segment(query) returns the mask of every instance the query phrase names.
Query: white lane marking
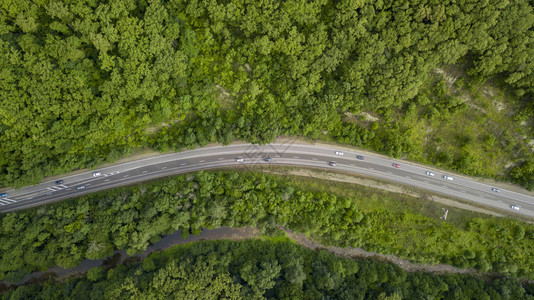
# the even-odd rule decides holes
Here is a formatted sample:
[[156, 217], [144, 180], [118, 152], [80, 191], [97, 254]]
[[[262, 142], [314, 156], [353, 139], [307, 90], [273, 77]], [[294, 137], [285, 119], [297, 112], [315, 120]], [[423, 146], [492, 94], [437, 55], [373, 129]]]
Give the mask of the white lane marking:
[[168, 167], [165, 166], [163, 167], [160, 168], [162, 169], [166, 169]]
[[186, 165], [186, 163], [182, 163], [182, 164], [179, 165], [181, 166]]
[[110, 179], [105, 179], [107, 180], [103, 180], [106, 182], [110, 181]]
[[277, 157], [278, 157], [278, 158], [282, 156], [278, 155], [274, 156]]
[[90, 184], [92, 183], [88, 183], [84, 185], [89, 186], [92, 185]]
[[0, 202], [1, 207], [2, 206], [5, 205], [5, 204]]
[[367, 169], [373, 170], [375, 169], [370, 167]]
[[429, 182], [425, 180], [426, 181], [422, 181], [425, 183], [429, 183]]
[[447, 186], [442, 185], [443, 188], [447, 188]]
[[55, 189], [51, 188], [45, 188], [48, 190], [53, 191], [57, 191]]
[[317, 161], [319, 159], [315, 158], [312, 158], [312, 160]]
[[411, 179], [411, 177], [409, 176], [404, 176], [407, 178]]
[[206, 161], [205, 160], [201, 160], [198, 162], [202, 163]]
[[299, 159], [301, 157], [295, 156], [292, 158]]
[[52, 195], [52, 192], [48, 193], [44, 194], [46, 195]]
[[129, 177], [129, 175], [124, 175], [123, 178]]
[[0, 200], [0, 201], [5, 204], [2, 205], [6, 204], [10, 204], [10, 202], [4, 200]]
[[351, 166], [355, 166], [355, 164], [350, 164]]
[[218, 160], [224, 160], [224, 158], [218, 158]]
[[68, 186], [66, 186], [62, 184], [63, 185], [58, 185], [63, 188], [68, 188]]
[[144, 174], [148, 172], [149, 171], [144, 170], [146, 171], [141, 172]]

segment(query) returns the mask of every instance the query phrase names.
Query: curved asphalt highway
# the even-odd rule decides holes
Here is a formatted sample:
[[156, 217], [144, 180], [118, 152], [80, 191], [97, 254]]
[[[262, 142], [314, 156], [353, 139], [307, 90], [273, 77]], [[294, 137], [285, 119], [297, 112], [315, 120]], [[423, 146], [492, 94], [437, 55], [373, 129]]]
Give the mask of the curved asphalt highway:
[[[492, 186], [463, 177], [387, 158], [365, 155], [364, 161], [356, 158], [360, 153], [353, 151], [343, 151], [345, 155], [336, 155], [334, 147], [298, 144], [270, 144], [261, 146], [248, 144], [233, 144], [235, 145], [209, 147], [176, 153], [157, 156], [94, 170], [102, 173], [99, 177], [92, 177], [93, 171], [78, 174], [62, 178], [63, 183], [57, 186], [53, 180], [15, 190], [7, 191], [8, 196], [0, 199], [0, 212], [8, 212], [58, 201], [93, 192], [161, 177], [200, 170], [239, 165], [274, 164], [326, 168], [341, 170], [380, 178], [452, 196], [521, 214], [534, 217], [534, 197], [503, 189], [498, 193], [492, 191]], [[442, 179], [444, 174], [453, 177], [452, 181]], [[511, 210], [511, 204], [520, 207], [519, 211]], [[427, 176], [425, 171], [432, 171], [436, 176]], [[330, 161], [335, 161], [337, 166], [328, 166]], [[263, 161], [264, 157], [271, 157], [271, 162]], [[242, 157], [244, 162], [237, 162], [236, 157]], [[393, 167], [393, 163], [398, 163], [400, 168]], [[86, 189], [77, 190], [82, 184]]]

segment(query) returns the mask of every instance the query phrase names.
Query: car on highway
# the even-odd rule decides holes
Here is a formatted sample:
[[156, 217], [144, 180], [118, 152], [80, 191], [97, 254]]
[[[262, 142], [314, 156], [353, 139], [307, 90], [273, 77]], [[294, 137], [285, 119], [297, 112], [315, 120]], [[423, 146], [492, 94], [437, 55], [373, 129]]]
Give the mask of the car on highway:
[[428, 171], [426, 171], [426, 175], [430, 176], [434, 176], [436, 175], [432, 172]]
[[56, 185], [63, 184], [64, 181], [62, 180], [59, 180], [55, 181], [55, 183]]
[[93, 177], [97, 177], [102, 175], [102, 173], [98, 171], [94, 172], [92, 174]]
[[330, 164], [328, 165], [332, 166], [336, 166], [336, 162], [332, 161], [328, 163]]
[[341, 151], [335, 151], [335, 154], [338, 155], [342, 156], [345, 154]]
[[237, 157], [236, 160], [236, 162], [244, 162], [244, 159], [241, 157]]
[[1, 195], [0, 193], [0, 198], [3, 198], [8, 196], [8, 193], [2, 193]]
[[511, 208], [515, 210], [519, 210], [520, 208], [518, 206], [514, 205], [510, 205], [510, 209]]
[[443, 175], [443, 179], [451, 181], [453, 180], [453, 178], [449, 176], [445, 175]]
[[500, 193], [501, 192], [500, 189], [493, 187], [492, 190], [493, 192]]
[[269, 157], [267, 157], [263, 159], [265, 162], [270, 162], [273, 160]]
[[355, 157], [360, 160], [364, 160], [364, 156], [359, 155], [357, 156]]
[[84, 185], [82, 185], [75, 188], [78, 190], [82, 190], [86, 188], [86, 186]]
[[396, 168], [400, 168], [400, 165], [396, 163], [393, 163], [392, 166]]

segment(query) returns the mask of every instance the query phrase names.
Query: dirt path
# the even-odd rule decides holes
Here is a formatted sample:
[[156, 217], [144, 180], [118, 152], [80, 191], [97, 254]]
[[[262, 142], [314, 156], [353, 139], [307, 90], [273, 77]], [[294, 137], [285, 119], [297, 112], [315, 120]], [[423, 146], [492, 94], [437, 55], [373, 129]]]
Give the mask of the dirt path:
[[[122, 263], [127, 259], [132, 258], [143, 258], [147, 256], [151, 253], [167, 249], [174, 246], [198, 241], [217, 240], [230, 240], [237, 241], [245, 239], [257, 238], [261, 238], [259, 230], [255, 228], [236, 228], [223, 227], [211, 230], [205, 230], [199, 235], [195, 236], [191, 236], [186, 239], [181, 239], [180, 230], [166, 236], [159, 241], [149, 247], [142, 253], [131, 256], [120, 250], [115, 252], [109, 257], [105, 259], [93, 260], [87, 259], [75, 268], [65, 269], [56, 266], [44, 272], [35, 272], [31, 274], [23, 280], [15, 284], [11, 284], [7, 282], [0, 282], [0, 285], [9, 286], [35, 282], [39, 282], [45, 279], [52, 278], [59, 280], [63, 280], [72, 276], [81, 276], [94, 267], [103, 265], [106, 259], [116, 258], [116, 263]], [[298, 244], [312, 250], [325, 249], [336, 255], [349, 258], [356, 258], [373, 259], [378, 261], [394, 263], [409, 272], [424, 272], [441, 274], [446, 273], [452, 273], [478, 275], [475, 269], [461, 269], [448, 265], [428, 265], [413, 263], [392, 255], [385, 255], [373, 252], [369, 252], [362, 249], [349, 247], [345, 248], [340, 247], [326, 246], [310, 238], [305, 235], [281, 228], [284, 230], [289, 238]]]
[[[384, 190], [390, 192], [405, 194], [406, 195], [417, 198], [421, 198], [422, 194], [418, 193], [412, 188], [406, 188], [402, 185], [383, 182], [370, 178], [366, 178], [361, 176], [342, 173], [326, 173], [323, 171], [319, 171], [311, 169], [304, 169], [281, 171], [271, 171], [264, 168], [263, 172], [280, 175], [290, 175], [308, 177], [333, 181], [356, 184], [368, 187]], [[452, 207], [468, 210], [501, 217], [505, 215], [490, 210], [482, 208], [448, 198], [436, 195], [427, 195], [426, 199]]]

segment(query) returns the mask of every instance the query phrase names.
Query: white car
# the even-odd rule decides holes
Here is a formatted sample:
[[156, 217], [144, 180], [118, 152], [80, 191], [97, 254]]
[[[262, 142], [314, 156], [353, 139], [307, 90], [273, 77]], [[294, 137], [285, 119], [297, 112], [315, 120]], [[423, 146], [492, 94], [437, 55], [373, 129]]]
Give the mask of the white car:
[[93, 177], [97, 177], [102, 175], [101, 172], [97, 171], [98, 172], [93, 172], [92, 175]]
[[338, 155], [343, 156], [344, 154], [344, 153], [340, 151], [336, 151], [335, 154]]
[[500, 193], [501, 192], [500, 189], [493, 187], [492, 190], [493, 192]]
[[241, 157], [237, 157], [236, 160], [236, 162], [244, 162], [244, 159]]
[[443, 175], [443, 179], [451, 181], [453, 180], [453, 178], [449, 176], [445, 175]]
[[520, 208], [518, 206], [514, 205], [510, 205], [511, 208], [515, 210], [519, 210]]
[[428, 171], [426, 171], [426, 175], [430, 176], [434, 176], [436, 175], [432, 172]]
[[85, 185], [82, 185], [75, 188], [78, 190], [81, 190], [86, 188]]

